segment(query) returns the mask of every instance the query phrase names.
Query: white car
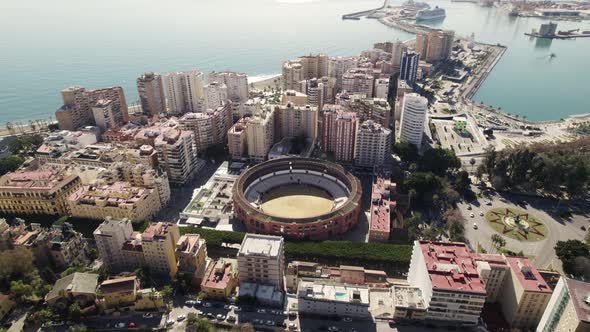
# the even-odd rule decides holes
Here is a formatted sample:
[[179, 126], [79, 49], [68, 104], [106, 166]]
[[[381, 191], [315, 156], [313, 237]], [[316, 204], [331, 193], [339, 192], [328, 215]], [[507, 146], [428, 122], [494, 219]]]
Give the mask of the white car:
[[150, 319], [154, 317], [155, 316], [151, 313], [145, 313], [141, 316], [146, 319]]
[[475, 223], [473, 223], [473, 229], [478, 229], [478, 225]]
[[178, 320], [179, 322], [184, 320], [185, 318], [186, 320], [186, 315], [182, 314], [180, 315], [176, 318], [177, 322]]
[[474, 213], [470, 213], [470, 217], [473, 218], [474, 218], [475, 214], [474, 216]]
[[222, 314], [217, 314], [216, 318], [218, 321], [222, 321], [225, 320], [226, 316]]
[[166, 326], [172, 326], [175, 322], [174, 320], [170, 319], [169, 318], [166, 322]]
[[479, 215], [481, 216], [485, 216], [484, 215], [483, 211], [480, 211]]
[[127, 325], [123, 322], [120, 322], [116, 324], [115, 327], [118, 328], [125, 328], [126, 326]]
[[205, 302], [204, 304], [203, 302], [203, 307], [212, 307], [212, 304], [209, 302]]

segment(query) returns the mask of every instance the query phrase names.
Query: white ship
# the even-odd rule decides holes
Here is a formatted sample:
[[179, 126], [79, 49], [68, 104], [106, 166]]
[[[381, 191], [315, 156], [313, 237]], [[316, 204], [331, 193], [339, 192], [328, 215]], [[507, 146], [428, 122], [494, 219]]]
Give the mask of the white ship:
[[437, 7], [433, 8], [435, 9], [426, 9], [418, 11], [416, 15], [416, 21], [432, 20], [439, 19], [446, 17], [446, 14], [445, 9]]

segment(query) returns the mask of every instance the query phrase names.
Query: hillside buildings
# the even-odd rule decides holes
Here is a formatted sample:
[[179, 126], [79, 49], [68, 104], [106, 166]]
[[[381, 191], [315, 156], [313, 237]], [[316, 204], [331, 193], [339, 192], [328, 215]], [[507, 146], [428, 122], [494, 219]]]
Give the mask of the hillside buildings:
[[167, 275], [172, 279], [176, 276], [178, 268], [176, 258], [176, 244], [180, 237], [178, 226], [172, 223], [157, 222], [150, 225], [143, 232], [141, 236], [142, 249], [144, 256], [146, 265], [149, 266], [151, 272], [160, 275]]
[[96, 293], [96, 305], [103, 311], [109, 312], [116, 310], [145, 310], [156, 309], [164, 307], [164, 303], [162, 295], [154, 289], [141, 289], [140, 281], [136, 276], [130, 277], [123, 277], [106, 280], [99, 284]]
[[77, 303], [81, 309], [93, 304], [96, 296], [96, 290], [98, 283], [99, 274], [87, 273], [82, 273], [76, 272], [56, 281], [51, 291], [45, 296], [45, 300], [49, 306], [62, 310], [67, 309], [70, 303]]
[[130, 268], [121, 250], [126, 241], [130, 240], [133, 232], [132, 223], [130, 219], [115, 219], [107, 217], [98, 227], [93, 233], [98, 253], [104, 264], [112, 272], [124, 271], [126, 268]]
[[391, 154], [392, 135], [390, 130], [371, 120], [367, 120], [358, 126], [355, 150], [355, 165], [362, 167], [373, 167], [383, 165]]
[[55, 115], [60, 129], [73, 131], [85, 126], [91, 126], [97, 123], [96, 119], [113, 129], [122, 126], [129, 121], [128, 109], [122, 87], [112, 87], [94, 90], [87, 90], [82, 87], [70, 87], [61, 91], [63, 102], [63, 106], [55, 112]]
[[18, 171], [9, 173], [0, 177], [0, 212], [10, 214], [32, 214], [65, 215], [69, 215], [69, 207], [67, 201], [68, 197], [81, 186], [81, 179], [76, 175], [66, 175], [66, 165], [45, 165], [34, 171]]
[[572, 279], [562, 276], [559, 280], [551, 296], [547, 306], [536, 328], [537, 332], [582, 331], [590, 331], [590, 302], [589, 298], [590, 290], [590, 283]]
[[166, 113], [167, 111], [165, 94], [164, 93], [164, 88], [162, 78], [160, 74], [151, 72], [147, 72], [138, 77], [136, 81], [140, 101], [143, 114], [149, 115], [151, 117]]
[[172, 72], [165, 75], [164, 82], [167, 98], [167, 104], [170, 113], [180, 115], [189, 112], [201, 112], [204, 107], [204, 82], [203, 73], [196, 70], [184, 71]]
[[415, 93], [404, 94], [401, 108], [400, 141], [408, 142], [415, 145], [419, 150], [421, 146], [424, 130], [424, 123], [426, 120], [426, 116], [428, 108], [428, 100], [425, 98]]

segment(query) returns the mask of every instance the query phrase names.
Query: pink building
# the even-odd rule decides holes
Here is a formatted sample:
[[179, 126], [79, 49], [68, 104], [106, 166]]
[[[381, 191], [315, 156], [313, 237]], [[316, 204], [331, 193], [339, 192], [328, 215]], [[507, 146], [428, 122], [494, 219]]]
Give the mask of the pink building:
[[233, 159], [239, 159], [245, 156], [247, 148], [247, 134], [246, 127], [249, 117], [242, 118], [229, 129], [227, 134], [229, 150], [230, 154]]
[[326, 104], [323, 108], [322, 113], [322, 120], [321, 143], [322, 149], [327, 152], [333, 152], [335, 160], [352, 162], [354, 157], [354, 150], [358, 120], [357, 115], [353, 112], [344, 112], [339, 105]]
[[387, 242], [389, 239], [391, 231], [391, 210], [396, 207], [396, 201], [391, 200], [391, 195], [395, 193], [395, 184], [388, 180], [380, 176], [378, 176], [373, 184], [372, 192], [371, 213], [369, 229], [369, 241], [383, 242]]

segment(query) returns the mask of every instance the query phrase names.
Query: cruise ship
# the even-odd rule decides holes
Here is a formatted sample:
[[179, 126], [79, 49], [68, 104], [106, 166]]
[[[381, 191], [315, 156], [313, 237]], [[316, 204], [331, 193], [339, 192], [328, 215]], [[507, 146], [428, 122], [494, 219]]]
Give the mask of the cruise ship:
[[431, 20], [440, 19], [446, 17], [446, 14], [445, 9], [437, 7], [433, 8], [435, 9], [426, 9], [418, 11], [416, 15], [416, 21]]

